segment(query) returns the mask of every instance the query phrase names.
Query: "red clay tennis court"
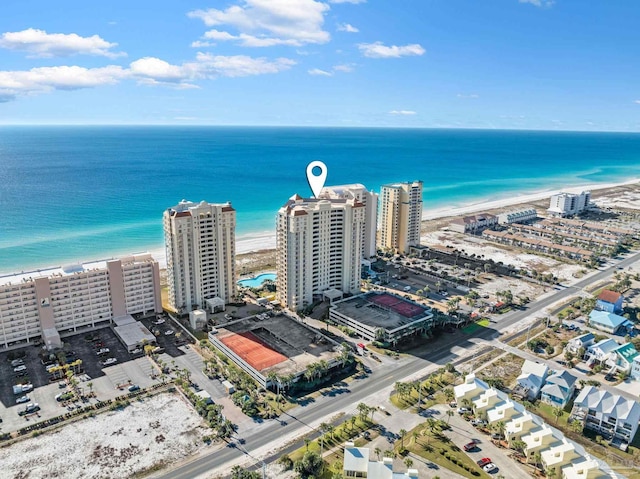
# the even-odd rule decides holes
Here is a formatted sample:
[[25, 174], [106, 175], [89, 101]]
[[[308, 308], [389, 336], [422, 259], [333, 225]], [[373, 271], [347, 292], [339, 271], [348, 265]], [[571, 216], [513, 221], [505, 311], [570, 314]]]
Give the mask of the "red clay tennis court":
[[272, 349], [251, 332], [245, 332], [230, 335], [220, 339], [223, 343], [254, 368], [259, 371], [284, 361], [288, 358]]
[[395, 297], [386, 293], [376, 294], [368, 298], [369, 301], [385, 307], [407, 318], [411, 318], [425, 312], [424, 308], [406, 301], [400, 298]]

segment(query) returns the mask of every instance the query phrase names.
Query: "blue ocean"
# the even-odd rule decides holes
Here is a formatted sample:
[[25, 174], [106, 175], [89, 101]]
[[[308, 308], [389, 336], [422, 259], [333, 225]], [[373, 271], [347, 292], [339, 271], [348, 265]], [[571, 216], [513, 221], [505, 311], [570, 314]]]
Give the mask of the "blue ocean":
[[386, 182], [424, 180], [424, 209], [439, 209], [538, 191], [578, 185], [624, 181], [640, 177], [640, 134], [517, 131], [345, 128], [180, 127], [74, 127], [0, 127], [0, 272], [7, 273], [163, 248], [161, 213], [182, 199], [216, 202], [231, 201], [237, 211], [237, 235], [241, 238], [273, 231], [277, 209], [293, 194], [311, 195], [305, 174], [306, 165], [313, 160], [322, 160], [329, 167], [326, 185], [359, 182], [376, 191]]

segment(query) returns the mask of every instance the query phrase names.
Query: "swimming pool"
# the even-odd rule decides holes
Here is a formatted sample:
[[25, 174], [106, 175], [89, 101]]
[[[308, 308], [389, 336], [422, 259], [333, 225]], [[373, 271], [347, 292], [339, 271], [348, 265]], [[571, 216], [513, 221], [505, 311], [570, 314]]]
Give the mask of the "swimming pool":
[[276, 273], [264, 273], [252, 278], [240, 280], [238, 282], [239, 286], [256, 288], [260, 287], [265, 280], [276, 280]]

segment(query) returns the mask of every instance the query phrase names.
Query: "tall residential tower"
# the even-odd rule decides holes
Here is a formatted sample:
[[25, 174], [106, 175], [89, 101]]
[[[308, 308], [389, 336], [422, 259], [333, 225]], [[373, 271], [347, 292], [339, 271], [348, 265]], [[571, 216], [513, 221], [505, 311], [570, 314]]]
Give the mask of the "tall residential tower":
[[378, 244], [383, 249], [391, 249], [399, 253], [409, 253], [409, 246], [418, 246], [420, 242], [420, 233], [423, 201], [422, 199], [423, 181], [415, 181], [411, 183], [395, 183], [382, 186], [380, 196], [379, 239]]
[[236, 213], [230, 203], [214, 204], [204, 202], [194, 203], [183, 200], [177, 205], [166, 210], [163, 215], [169, 289], [169, 302], [172, 307], [185, 314], [195, 308], [205, 308], [207, 299], [220, 298], [226, 303], [230, 303], [236, 292], [235, 247], [235, 235]]
[[329, 186], [323, 188], [319, 196], [320, 198], [331, 199], [354, 199], [363, 204], [365, 208], [365, 226], [363, 230], [362, 240], [363, 244], [362, 249], [362, 254], [364, 259], [372, 258], [376, 256], [376, 236], [377, 218], [378, 196], [376, 193], [367, 190], [365, 186], [361, 184], [349, 184], [347, 185]]
[[356, 199], [321, 199], [305, 198], [295, 195], [278, 211], [277, 226], [277, 299], [284, 305], [294, 311], [311, 304], [316, 299], [325, 294], [338, 295], [345, 293], [356, 293], [360, 291], [362, 249], [365, 226], [365, 205]]

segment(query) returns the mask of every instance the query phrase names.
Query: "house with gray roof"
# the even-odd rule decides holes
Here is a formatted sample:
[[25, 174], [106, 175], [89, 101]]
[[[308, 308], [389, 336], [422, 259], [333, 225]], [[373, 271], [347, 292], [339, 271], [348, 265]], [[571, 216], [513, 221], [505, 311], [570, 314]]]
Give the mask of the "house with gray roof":
[[344, 449], [343, 472], [343, 477], [348, 478], [389, 479], [418, 479], [418, 471], [415, 469], [409, 469], [406, 473], [394, 472], [393, 467], [393, 458], [384, 457], [382, 461], [375, 461], [370, 459], [370, 452], [369, 448], [365, 448], [355, 447], [353, 442], [346, 442]]
[[523, 365], [521, 374], [517, 379], [517, 384], [513, 392], [531, 400], [537, 399], [541, 389], [545, 382], [545, 380], [549, 370], [547, 364], [535, 362], [526, 359]]
[[557, 372], [549, 376], [546, 380], [546, 384], [541, 390], [541, 401], [557, 407], [564, 407], [570, 400], [573, 396], [575, 389], [577, 378], [564, 369], [562, 372]]
[[585, 428], [595, 431], [608, 440], [618, 439], [628, 444], [632, 441], [636, 434], [640, 419], [640, 403], [625, 398], [605, 390], [600, 390], [592, 386], [585, 386], [574, 402], [572, 418], [582, 420]]

